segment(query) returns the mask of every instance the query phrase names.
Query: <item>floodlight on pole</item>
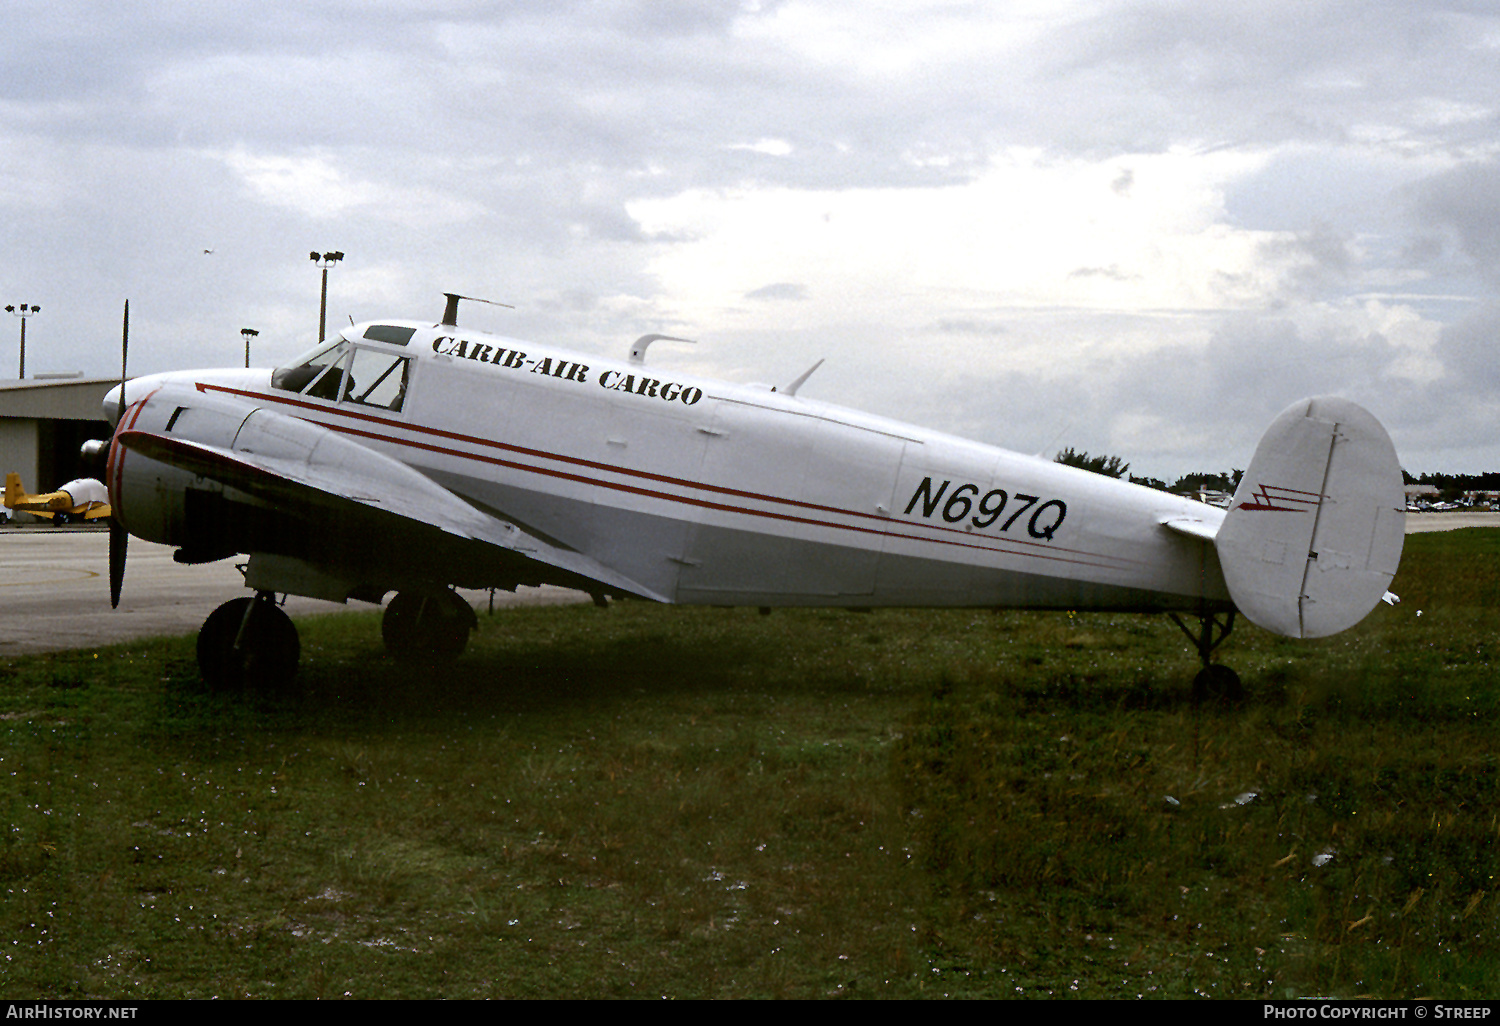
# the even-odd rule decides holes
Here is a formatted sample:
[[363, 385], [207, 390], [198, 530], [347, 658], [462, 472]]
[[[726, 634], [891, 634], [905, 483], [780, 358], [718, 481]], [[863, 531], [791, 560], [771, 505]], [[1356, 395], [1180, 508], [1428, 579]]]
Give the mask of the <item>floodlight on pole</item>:
[[319, 343], [324, 342], [326, 335], [326, 305], [328, 274], [328, 269], [343, 259], [345, 255], [342, 251], [333, 251], [322, 253], [314, 251], [309, 253], [309, 259], [315, 263], [322, 271], [322, 279], [319, 324]]
[[245, 367], [249, 369], [250, 363], [250, 340], [254, 337], [258, 336], [258, 331], [251, 328], [242, 328], [240, 332], [244, 339], [245, 359]]
[[21, 322], [20, 335], [20, 354], [18, 378], [24, 379], [25, 373], [26, 323], [27, 318], [40, 312], [40, 306], [33, 304], [29, 305], [24, 303], [17, 305], [6, 305], [5, 310], [20, 318]]

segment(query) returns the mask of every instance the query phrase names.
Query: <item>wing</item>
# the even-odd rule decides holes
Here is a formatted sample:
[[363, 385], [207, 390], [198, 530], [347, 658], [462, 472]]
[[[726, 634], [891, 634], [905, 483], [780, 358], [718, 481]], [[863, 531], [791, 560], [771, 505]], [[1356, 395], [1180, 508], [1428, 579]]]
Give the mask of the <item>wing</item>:
[[[270, 546], [271, 551], [317, 564], [351, 579], [383, 580], [374, 564], [419, 565], [426, 578], [473, 588], [549, 582], [596, 593], [606, 591], [661, 601], [668, 600], [583, 553], [542, 538], [502, 519], [503, 511], [483, 512], [407, 465], [311, 423], [258, 409], [236, 435], [233, 449], [167, 434], [123, 429], [116, 438], [127, 450], [205, 479], [255, 500], [263, 509], [301, 523], [301, 545]], [[232, 551], [257, 551], [254, 545], [240, 545]], [[389, 570], [396, 576], [411, 570]]]

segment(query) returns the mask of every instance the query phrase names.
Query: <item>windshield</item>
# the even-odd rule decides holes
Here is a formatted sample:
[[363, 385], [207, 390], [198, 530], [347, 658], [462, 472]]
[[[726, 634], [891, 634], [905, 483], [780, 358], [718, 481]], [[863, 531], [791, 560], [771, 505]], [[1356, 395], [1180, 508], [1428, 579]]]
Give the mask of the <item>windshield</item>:
[[411, 371], [412, 358], [384, 349], [351, 343], [347, 340], [340, 339], [317, 346], [287, 366], [276, 369], [272, 376], [273, 387], [323, 399], [350, 402], [397, 412], [402, 409]]
[[274, 371], [272, 377], [272, 387], [332, 399], [337, 397], [339, 381], [343, 376], [341, 372], [327, 373], [334, 364], [341, 362], [347, 351], [347, 343], [340, 337], [320, 344], [297, 358], [289, 364]]

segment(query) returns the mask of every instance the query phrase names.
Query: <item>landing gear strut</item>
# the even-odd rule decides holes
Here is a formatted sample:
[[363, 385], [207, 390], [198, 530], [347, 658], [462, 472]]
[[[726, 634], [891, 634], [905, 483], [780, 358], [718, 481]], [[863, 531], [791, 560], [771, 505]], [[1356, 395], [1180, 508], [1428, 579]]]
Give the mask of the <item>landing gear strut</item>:
[[1167, 614], [1193, 642], [1198, 651], [1203, 667], [1194, 678], [1193, 687], [1194, 700], [1233, 701], [1243, 697], [1243, 688], [1237, 673], [1227, 666], [1211, 662], [1211, 654], [1232, 632], [1236, 611], [1230, 610], [1222, 619], [1210, 613], [1199, 614], [1199, 630], [1195, 632], [1176, 612]]
[[434, 593], [400, 592], [389, 603], [382, 619], [382, 638], [389, 654], [403, 662], [436, 663], [450, 662], [461, 655], [466, 648], [470, 632], [477, 624], [477, 616], [467, 601], [450, 589]]
[[258, 592], [255, 596], [234, 599], [218, 607], [207, 619], [200, 630], [197, 641], [197, 655], [201, 676], [214, 689], [282, 688], [294, 678], [300, 658], [300, 641], [295, 627], [288, 616], [276, 604], [272, 592]]

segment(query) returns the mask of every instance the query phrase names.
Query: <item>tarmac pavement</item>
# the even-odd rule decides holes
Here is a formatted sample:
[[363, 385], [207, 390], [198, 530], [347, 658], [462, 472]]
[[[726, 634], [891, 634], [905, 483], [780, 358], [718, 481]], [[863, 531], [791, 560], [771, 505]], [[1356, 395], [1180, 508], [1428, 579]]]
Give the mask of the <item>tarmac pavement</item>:
[[[109, 645], [145, 637], [194, 633], [218, 604], [248, 594], [236, 565], [243, 557], [194, 567], [174, 563], [171, 548], [130, 538], [120, 607], [110, 609], [108, 579], [108, 531], [101, 527], [0, 526], [0, 657]], [[587, 595], [559, 588], [546, 587], [494, 593], [495, 608], [517, 604], [555, 604], [591, 601]], [[352, 602], [347, 605], [291, 596], [283, 607], [293, 617], [352, 609], [374, 609], [368, 603]], [[460, 591], [479, 611], [489, 607], [489, 591]]]
[[1437, 512], [1433, 513], [1407, 513], [1405, 530], [1407, 534], [1452, 530], [1471, 527], [1500, 527], [1500, 512]]

